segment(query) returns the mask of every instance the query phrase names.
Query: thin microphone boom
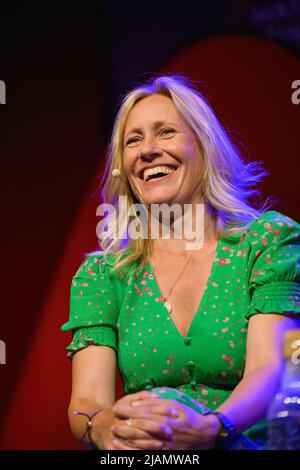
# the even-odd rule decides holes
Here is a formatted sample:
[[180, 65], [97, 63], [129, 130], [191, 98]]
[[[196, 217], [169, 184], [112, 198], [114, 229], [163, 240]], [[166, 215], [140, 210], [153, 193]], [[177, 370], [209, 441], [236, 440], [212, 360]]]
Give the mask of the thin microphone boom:
[[[132, 183], [130, 185], [133, 193], [137, 199], [137, 203], [138, 202], [146, 207], [145, 208], [149, 211], [149, 204], [145, 203], [142, 195], [136, 186]], [[128, 184], [129, 182], [129, 180], [124, 180], [121, 176], [121, 172], [119, 169], [115, 168], [116, 169], [113, 169], [111, 173], [112, 177], [117, 178], [119, 178], [124, 184]], [[149, 217], [148, 220], [148, 231], [149, 229]]]
[[[115, 178], [119, 178], [119, 180], [125, 184], [128, 184], [129, 182], [129, 181], [122, 178], [121, 175], [121, 171], [118, 169], [116, 168], [112, 170], [111, 175]], [[137, 198], [139, 202], [140, 202], [146, 205], [147, 207], [147, 205], [144, 201], [143, 203], [143, 198], [138, 189], [132, 182], [130, 185], [133, 192]]]
[[120, 178], [118, 179], [124, 183], [127, 183], [127, 181], [122, 178], [121, 175], [121, 171], [118, 169], [113, 169], [111, 173], [112, 176], [116, 178]]

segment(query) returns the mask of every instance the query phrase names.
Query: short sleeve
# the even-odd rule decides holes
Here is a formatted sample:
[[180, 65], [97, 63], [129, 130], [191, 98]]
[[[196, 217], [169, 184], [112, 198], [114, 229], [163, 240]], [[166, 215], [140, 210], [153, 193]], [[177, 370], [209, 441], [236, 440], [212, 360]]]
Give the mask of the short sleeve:
[[98, 256], [89, 255], [82, 264], [72, 279], [70, 297], [70, 306], [69, 321], [61, 327], [62, 331], [73, 331], [73, 339], [71, 343], [67, 348], [68, 352], [68, 358], [71, 359], [76, 352], [90, 345], [105, 345], [117, 350], [117, 332], [116, 327], [119, 311], [117, 297], [114, 288], [114, 280], [110, 273], [111, 266], [103, 256]]
[[250, 290], [251, 304], [248, 316], [259, 313], [280, 313], [297, 317], [300, 313], [300, 228], [299, 224], [290, 218], [275, 211], [268, 211], [253, 222], [249, 231], [248, 240], [250, 244], [250, 254], [249, 258], [250, 276]]

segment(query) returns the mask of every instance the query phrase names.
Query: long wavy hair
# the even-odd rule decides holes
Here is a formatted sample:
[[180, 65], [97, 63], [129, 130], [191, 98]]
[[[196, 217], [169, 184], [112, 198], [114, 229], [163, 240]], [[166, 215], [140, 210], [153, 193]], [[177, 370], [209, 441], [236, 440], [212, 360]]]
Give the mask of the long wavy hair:
[[[258, 197], [260, 193], [256, 186], [267, 173], [262, 167], [260, 162], [247, 161], [241, 154], [238, 148], [232, 141], [206, 100], [189, 79], [180, 75], [159, 75], [140, 85], [125, 95], [115, 120], [110, 143], [107, 151], [105, 171], [101, 180], [102, 196], [102, 202], [114, 205], [118, 222], [118, 236], [115, 236], [113, 222], [108, 224], [108, 230], [98, 235], [102, 252], [106, 255], [114, 254], [115, 260], [113, 270], [117, 270], [121, 273], [129, 270], [133, 266], [140, 268], [144, 265], [145, 256], [150, 253], [151, 247], [150, 240], [141, 238], [135, 239], [126, 238], [128, 226], [128, 219], [120, 217], [119, 196], [126, 196], [129, 207], [139, 201], [130, 185], [123, 168], [124, 132], [127, 118], [129, 113], [137, 102], [150, 95], [159, 94], [170, 98], [181, 116], [190, 127], [200, 147], [203, 157], [202, 192], [205, 205], [208, 210], [216, 237], [227, 236], [243, 231], [258, 217], [269, 208], [266, 202], [259, 207]], [[112, 169], [119, 169], [121, 178], [112, 177]]]

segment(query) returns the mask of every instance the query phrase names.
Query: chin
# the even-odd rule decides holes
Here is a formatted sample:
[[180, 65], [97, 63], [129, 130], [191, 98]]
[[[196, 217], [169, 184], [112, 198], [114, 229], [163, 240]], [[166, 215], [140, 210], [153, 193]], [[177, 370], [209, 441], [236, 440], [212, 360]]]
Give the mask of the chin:
[[164, 185], [164, 187], [156, 188], [139, 189], [141, 195], [146, 204], [159, 204], [166, 203], [170, 204], [176, 202], [176, 199], [178, 199], [178, 192], [174, 186], [172, 187]]
[[161, 204], [165, 203], [166, 204], [170, 204], [170, 205], [176, 202], [176, 196], [174, 195], [167, 195], [165, 192], [164, 194], [156, 195], [150, 195], [144, 198], [145, 203], [150, 204]]

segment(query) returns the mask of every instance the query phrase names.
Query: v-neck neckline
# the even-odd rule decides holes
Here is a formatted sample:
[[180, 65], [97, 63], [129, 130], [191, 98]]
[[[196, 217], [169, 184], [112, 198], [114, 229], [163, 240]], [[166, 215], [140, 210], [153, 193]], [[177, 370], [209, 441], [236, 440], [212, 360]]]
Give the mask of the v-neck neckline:
[[[161, 308], [167, 313], [167, 317], [169, 317], [172, 324], [180, 338], [184, 339], [190, 336], [193, 325], [202, 308], [205, 299], [207, 294], [208, 286], [210, 283], [215, 271], [219, 253], [222, 237], [220, 237], [217, 241], [215, 249], [215, 253], [208, 278], [207, 279], [204, 291], [200, 300], [197, 308], [195, 312], [189, 325], [188, 330], [186, 336], [182, 335], [182, 334], [178, 329], [172, 317], [164, 305], [163, 301], [160, 301]], [[150, 259], [148, 261], [149, 269], [152, 275], [155, 288], [161, 299], [165, 298], [164, 297], [161, 292], [158, 283], [154, 274], [154, 271]]]

